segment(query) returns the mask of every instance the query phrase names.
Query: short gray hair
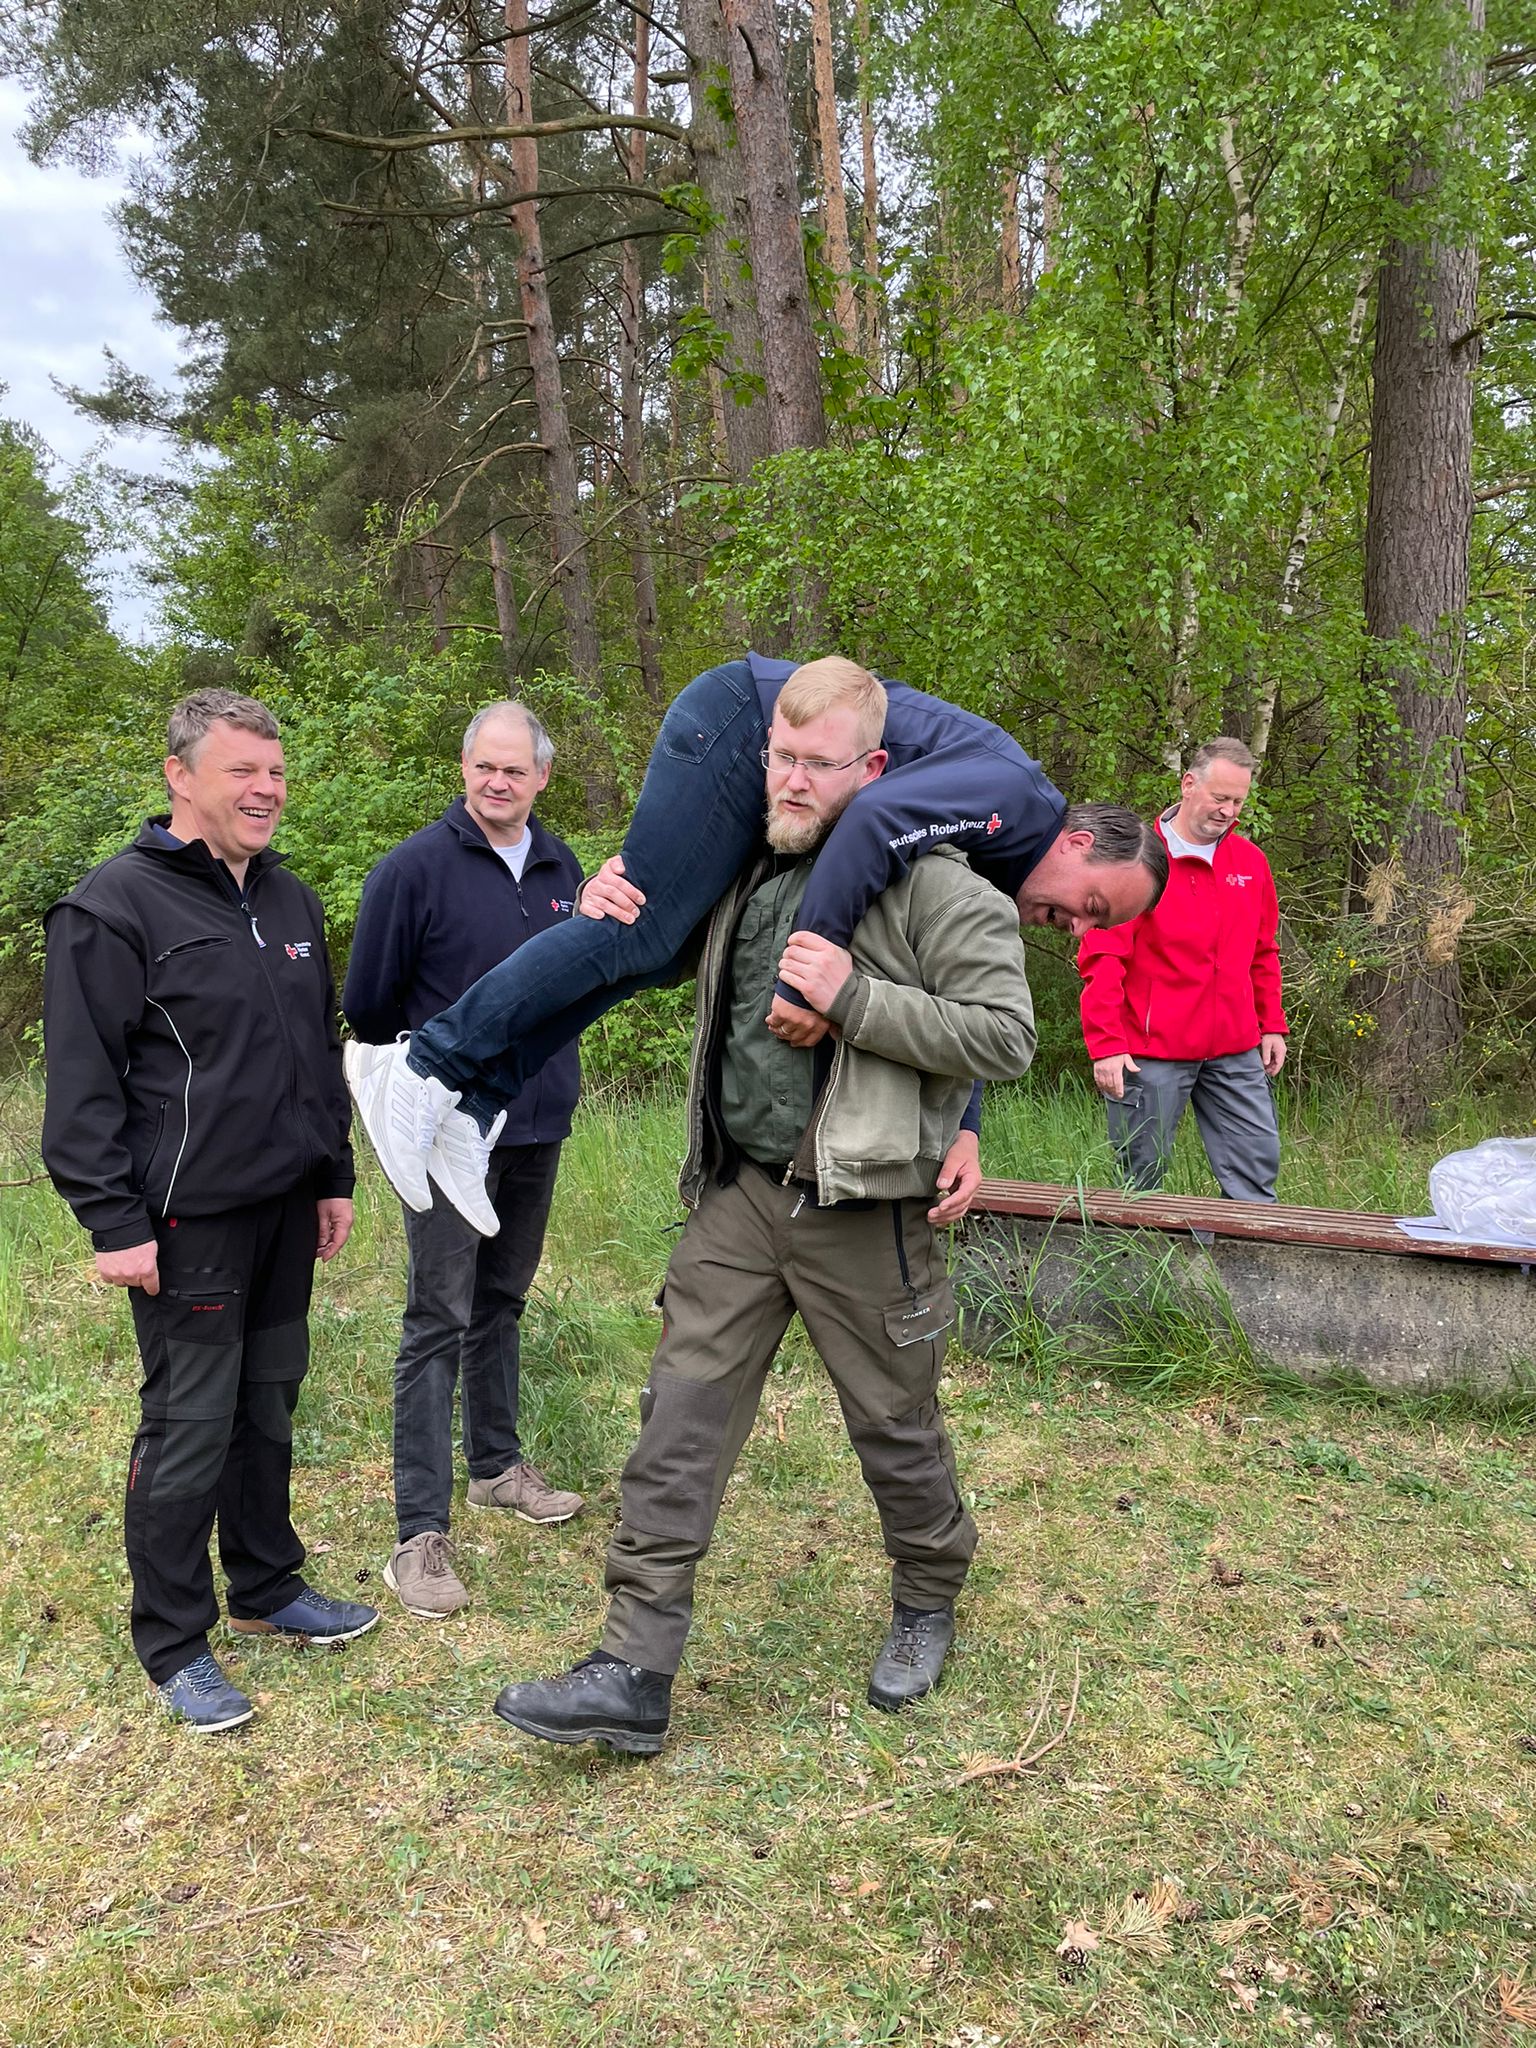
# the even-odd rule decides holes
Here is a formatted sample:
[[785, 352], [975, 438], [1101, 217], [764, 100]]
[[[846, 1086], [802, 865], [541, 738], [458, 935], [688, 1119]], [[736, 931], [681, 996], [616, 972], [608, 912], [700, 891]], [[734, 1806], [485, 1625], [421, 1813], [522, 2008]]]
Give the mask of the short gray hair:
[[1166, 887], [1169, 871], [1166, 847], [1153, 826], [1127, 807], [1100, 802], [1069, 804], [1062, 826], [1063, 832], [1087, 831], [1094, 843], [1087, 857], [1089, 864], [1139, 865], [1145, 869], [1155, 886], [1152, 908]]
[[197, 752], [214, 723], [223, 722], [267, 740], [279, 740], [281, 731], [274, 715], [262, 701], [221, 688], [206, 688], [186, 695], [173, 707], [168, 724], [167, 754], [182, 761], [189, 768], [194, 765]]
[[1192, 756], [1186, 772], [1201, 778], [1214, 763], [1221, 761], [1253, 774], [1258, 765], [1256, 757], [1244, 742], [1232, 736], [1218, 736], [1200, 746]]
[[527, 706], [517, 700], [499, 700], [482, 708], [470, 720], [463, 737], [461, 755], [468, 757], [485, 722], [493, 718], [522, 718], [526, 723], [531, 740], [535, 767], [540, 770], [551, 767], [556, 756], [553, 742], [537, 717]]

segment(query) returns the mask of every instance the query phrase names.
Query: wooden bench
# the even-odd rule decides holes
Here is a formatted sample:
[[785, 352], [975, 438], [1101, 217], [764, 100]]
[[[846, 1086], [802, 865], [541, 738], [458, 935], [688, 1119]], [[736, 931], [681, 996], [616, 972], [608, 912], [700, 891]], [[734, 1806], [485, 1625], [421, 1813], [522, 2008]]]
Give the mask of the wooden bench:
[[1152, 1299], [1238, 1330], [1259, 1357], [1312, 1379], [1350, 1370], [1383, 1389], [1430, 1391], [1454, 1385], [1501, 1392], [1536, 1376], [1536, 1253], [1498, 1245], [1463, 1245], [1409, 1238], [1388, 1215], [987, 1180], [964, 1227], [956, 1272], [966, 1339], [973, 1349], [993, 1350], [1017, 1328], [1019, 1309], [1070, 1341], [1070, 1349], [1089, 1359], [1125, 1322], [1125, 1306]]

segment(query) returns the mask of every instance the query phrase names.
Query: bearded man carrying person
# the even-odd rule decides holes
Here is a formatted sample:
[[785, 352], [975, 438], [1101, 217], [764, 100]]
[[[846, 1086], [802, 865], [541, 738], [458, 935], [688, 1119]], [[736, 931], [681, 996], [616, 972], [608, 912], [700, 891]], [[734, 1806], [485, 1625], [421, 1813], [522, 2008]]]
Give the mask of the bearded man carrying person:
[[[563, 1676], [505, 1686], [494, 1711], [517, 1729], [555, 1743], [595, 1742], [636, 1754], [659, 1751], [669, 1722], [671, 1686], [690, 1627], [694, 1581], [781, 1337], [797, 1311], [826, 1366], [877, 1508], [892, 1569], [893, 1620], [868, 1684], [871, 1703], [892, 1711], [934, 1686], [955, 1629], [954, 1608], [976, 1543], [936, 1396], [954, 1302], [929, 1207], [977, 1078], [1013, 1078], [1027, 1069], [1036, 1041], [1015, 905], [949, 849], [915, 861], [866, 909], [847, 948], [801, 926], [815, 854], [855, 795], [882, 774], [886, 692], [869, 672], [835, 656], [796, 670], [777, 698], [765, 756], [768, 852], [724, 892], [702, 936], [682, 1197], [691, 1214], [666, 1272], [663, 1334], [641, 1399], [642, 1431], [623, 1472], [621, 1521], [609, 1548], [606, 1581], [611, 1601], [600, 1647]], [[800, 1048], [773, 1006], [780, 980], [802, 992], [832, 1035]], [[1088, 839], [1141, 830], [1138, 821], [1091, 806], [1062, 822]], [[625, 902], [613, 878], [589, 883], [601, 906]], [[1157, 879], [1143, 871], [1132, 912], [1155, 900]]]

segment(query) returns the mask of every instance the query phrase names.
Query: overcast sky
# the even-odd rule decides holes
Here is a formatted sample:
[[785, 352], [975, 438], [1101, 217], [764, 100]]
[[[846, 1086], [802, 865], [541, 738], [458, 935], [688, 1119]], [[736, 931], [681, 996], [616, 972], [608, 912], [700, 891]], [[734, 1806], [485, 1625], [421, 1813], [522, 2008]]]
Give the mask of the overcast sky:
[[[161, 437], [119, 436], [105, 442], [98, 426], [75, 411], [50, 380], [96, 389], [105, 377], [104, 348], [109, 347], [132, 369], [171, 384], [180, 358], [180, 333], [158, 321], [152, 299], [136, 284], [122, 257], [109, 214], [126, 189], [122, 173], [90, 179], [70, 166], [37, 168], [15, 138], [27, 112], [25, 95], [14, 80], [0, 79], [0, 346], [0, 414], [36, 429], [54, 453], [56, 480], [94, 451], [122, 469], [154, 469], [166, 465], [170, 447]], [[149, 605], [127, 562], [116, 564], [109, 595], [115, 624], [130, 637], [142, 632]]]

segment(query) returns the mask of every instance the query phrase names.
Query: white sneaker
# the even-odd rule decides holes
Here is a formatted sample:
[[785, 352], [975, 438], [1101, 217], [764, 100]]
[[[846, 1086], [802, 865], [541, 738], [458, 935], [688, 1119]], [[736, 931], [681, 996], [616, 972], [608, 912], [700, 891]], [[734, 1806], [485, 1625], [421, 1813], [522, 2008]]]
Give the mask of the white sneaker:
[[506, 1120], [506, 1111], [501, 1112], [483, 1137], [473, 1117], [454, 1107], [438, 1117], [434, 1141], [426, 1162], [429, 1175], [460, 1215], [485, 1237], [497, 1235], [501, 1222], [486, 1193], [486, 1181], [491, 1154]]
[[384, 1173], [404, 1203], [415, 1212], [426, 1212], [433, 1204], [427, 1164], [440, 1120], [456, 1106], [460, 1096], [433, 1078], [418, 1075], [406, 1064], [407, 1038], [389, 1045], [373, 1045], [348, 1040], [343, 1049], [344, 1072], [359, 1113]]

